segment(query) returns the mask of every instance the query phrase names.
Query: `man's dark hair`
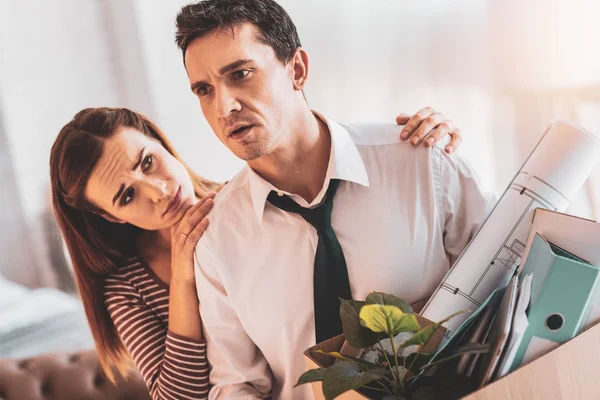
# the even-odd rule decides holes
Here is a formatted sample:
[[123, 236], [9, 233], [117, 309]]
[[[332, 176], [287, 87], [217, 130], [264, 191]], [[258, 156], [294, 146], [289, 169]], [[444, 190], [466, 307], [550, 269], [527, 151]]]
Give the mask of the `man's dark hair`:
[[207, 0], [182, 7], [176, 19], [176, 43], [182, 51], [184, 59], [187, 48], [194, 39], [201, 37], [216, 29], [228, 28], [232, 29], [244, 23], [250, 23], [258, 29], [258, 40], [263, 43], [273, 48], [279, 61], [285, 64], [291, 59], [294, 53], [301, 45], [295, 25], [286, 11], [275, 0]]

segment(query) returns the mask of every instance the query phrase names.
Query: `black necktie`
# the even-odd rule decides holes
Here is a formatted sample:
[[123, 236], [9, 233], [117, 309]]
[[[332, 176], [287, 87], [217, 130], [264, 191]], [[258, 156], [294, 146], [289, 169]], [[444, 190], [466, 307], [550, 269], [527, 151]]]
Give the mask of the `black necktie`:
[[340, 182], [339, 180], [331, 180], [323, 203], [315, 208], [304, 208], [287, 196], [280, 196], [272, 190], [266, 199], [273, 205], [285, 211], [299, 214], [316, 229], [319, 239], [315, 257], [313, 282], [314, 288], [314, 306], [316, 337], [318, 343], [342, 333], [342, 325], [340, 317], [340, 299], [351, 299], [351, 292], [346, 264], [343, 252], [331, 225], [331, 216], [334, 197]]

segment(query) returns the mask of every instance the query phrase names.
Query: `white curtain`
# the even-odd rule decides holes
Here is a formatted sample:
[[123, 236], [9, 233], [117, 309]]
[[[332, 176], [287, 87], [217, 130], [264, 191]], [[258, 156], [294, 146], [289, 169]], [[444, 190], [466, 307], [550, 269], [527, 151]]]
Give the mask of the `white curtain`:
[[[310, 106], [340, 121], [392, 121], [399, 112], [411, 113], [429, 104], [455, 120], [465, 136], [461, 152], [476, 166], [484, 188], [501, 194], [552, 119], [568, 118], [600, 133], [598, 102], [600, 98], [600, 54], [597, 49], [600, 37], [600, 3], [596, 0], [527, 0], [486, 1], [482, 0], [280, 0], [297, 25], [301, 40], [310, 57], [310, 74], [306, 93]], [[190, 89], [179, 51], [174, 44], [174, 18], [180, 7], [191, 0], [59, 0], [52, 2], [37, 0], [2, 0], [0, 6], [0, 104], [18, 197], [32, 239], [28, 248], [42, 264], [51, 259], [44, 222], [49, 216], [47, 155], [60, 127], [79, 109], [91, 106], [127, 106], [148, 114], [162, 127], [186, 160], [199, 173], [216, 180], [227, 180], [243, 165], [213, 136]], [[594, 174], [571, 209], [583, 216], [599, 217], [599, 186]]]

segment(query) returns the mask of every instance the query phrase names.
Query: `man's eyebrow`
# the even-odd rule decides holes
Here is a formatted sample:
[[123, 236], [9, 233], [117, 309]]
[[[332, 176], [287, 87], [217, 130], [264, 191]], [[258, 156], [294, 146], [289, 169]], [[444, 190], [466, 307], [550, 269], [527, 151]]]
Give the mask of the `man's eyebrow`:
[[[242, 59], [233, 62], [223, 67], [219, 71], [219, 75], [223, 75], [236, 69], [252, 62], [252, 60], [248, 59]], [[199, 87], [208, 84], [204, 81], [195, 81], [191, 86], [192, 92], [196, 93], [196, 91]]]
[[[138, 168], [142, 161], [143, 153], [144, 155], [145, 148], [142, 148], [140, 152], [139, 153], [138, 157], [132, 168], [132, 171], [134, 171]], [[125, 184], [121, 184], [116, 194], [113, 198], [112, 202], [113, 206], [123, 192], [125, 188]]]
[[249, 59], [242, 59], [237, 61], [236, 61], [229, 64], [223, 67], [219, 70], [219, 75], [223, 75], [236, 69], [253, 61]]

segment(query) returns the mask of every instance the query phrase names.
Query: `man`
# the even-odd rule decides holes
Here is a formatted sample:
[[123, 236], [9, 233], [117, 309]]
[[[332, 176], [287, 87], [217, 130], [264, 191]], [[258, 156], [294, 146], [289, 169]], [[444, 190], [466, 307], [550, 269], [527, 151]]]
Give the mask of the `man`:
[[311, 386], [293, 387], [305, 369], [302, 353], [309, 345], [341, 332], [338, 297], [362, 299], [372, 290], [392, 293], [412, 303], [428, 298], [484, 219], [488, 205], [467, 165], [458, 158], [452, 158], [439, 147], [413, 149], [398, 137], [398, 126], [381, 124], [342, 126], [309, 109], [302, 92], [308, 76], [308, 55], [300, 46], [292, 20], [274, 0], [212, 0], [185, 7], [179, 15], [177, 36], [193, 92], [198, 96], [204, 115], [220, 140], [237, 156], [247, 161], [248, 166], [232, 179], [217, 197], [210, 226], [196, 248], [196, 272], [198, 293], [212, 370], [211, 375], [211, 398], [247, 398], [312, 399]]

